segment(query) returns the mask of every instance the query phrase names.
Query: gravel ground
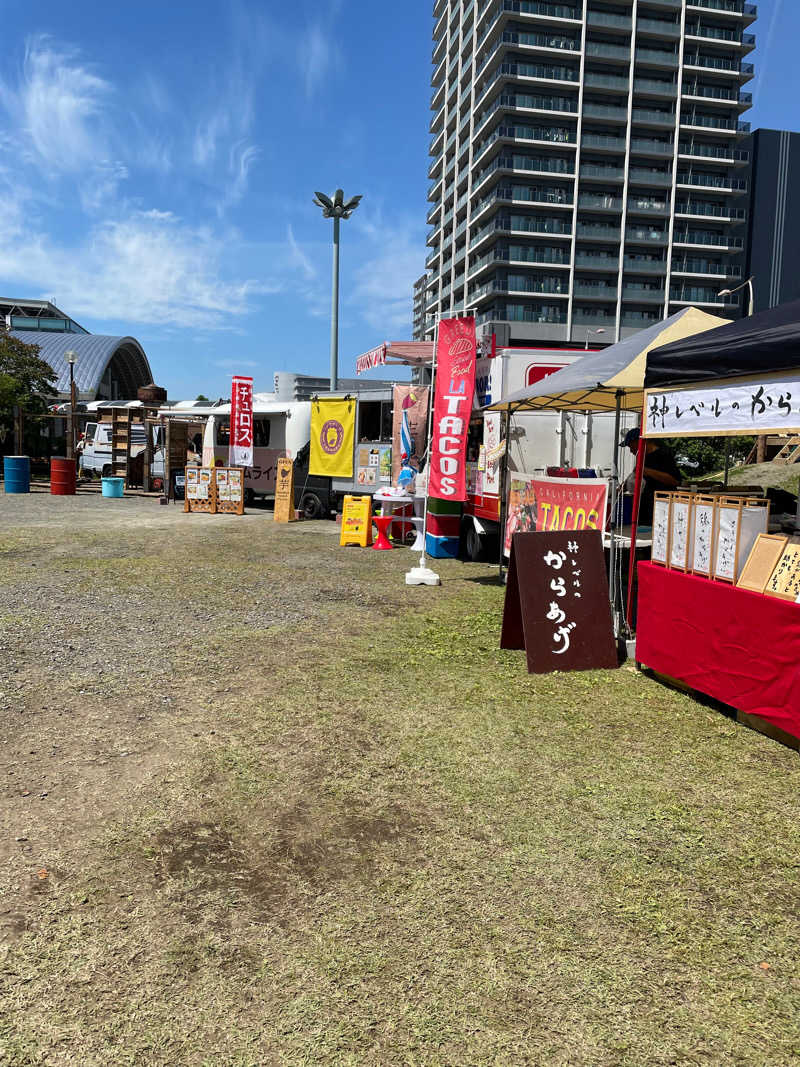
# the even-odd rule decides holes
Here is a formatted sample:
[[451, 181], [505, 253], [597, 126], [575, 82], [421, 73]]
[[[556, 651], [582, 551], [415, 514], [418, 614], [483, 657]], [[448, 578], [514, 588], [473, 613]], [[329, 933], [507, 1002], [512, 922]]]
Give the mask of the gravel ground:
[[[291, 630], [291, 657], [305, 672], [313, 668], [314, 644], [322, 628], [340, 627], [342, 611], [381, 622], [406, 604], [428, 600], [424, 590], [405, 588], [402, 575], [415, 558], [405, 550], [380, 554], [338, 546], [339, 525], [327, 521], [275, 526], [271, 510], [254, 509], [242, 517], [185, 514], [180, 505], [160, 506], [154, 498], [105, 499], [93, 493], [61, 498], [38, 491], [26, 496], [0, 496], [0, 652], [4, 667], [0, 684], [0, 779], [5, 802], [0, 817], [0, 867], [6, 895], [0, 910], [0, 930], [17, 934], [26, 921], [28, 893], [37, 869], [53, 865], [56, 851], [67, 866], [89, 830], [94, 833], [115, 820], [193, 744], [214, 735], [216, 716], [250, 692], [263, 692], [277, 661], [284, 660]], [[378, 566], [391, 577], [384, 587], [373, 582]], [[453, 577], [462, 565], [449, 563]]]

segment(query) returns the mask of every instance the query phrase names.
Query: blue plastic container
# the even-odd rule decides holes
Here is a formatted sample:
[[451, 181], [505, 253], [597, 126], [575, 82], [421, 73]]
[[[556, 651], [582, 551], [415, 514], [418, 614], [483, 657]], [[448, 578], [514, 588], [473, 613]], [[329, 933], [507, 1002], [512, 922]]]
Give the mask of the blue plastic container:
[[30, 493], [30, 460], [28, 456], [4, 456], [4, 486], [6, 494]]
[[120, 477], [103, 477], [101, 481], [101, 491], [103, 497], [112, 498], [122, 498], [124, 493], [124, 479]]

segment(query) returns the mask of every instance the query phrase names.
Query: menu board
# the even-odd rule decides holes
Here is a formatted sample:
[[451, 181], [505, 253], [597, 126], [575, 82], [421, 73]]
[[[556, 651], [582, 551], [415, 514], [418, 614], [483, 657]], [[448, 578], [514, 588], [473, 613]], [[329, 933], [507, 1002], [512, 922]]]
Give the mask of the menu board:
[[718, 518], [713, 573], [713, 577], [726, 581], [735, 582], [736, 578], [736, 567], [742, 508], [740, 502], [734, 503], [720, 503], [718, 507]]
[[758, 536], [737, 582], [738, 587], [748, 589], [755, 592], [763, 593], [787, 545], [788, 539], [785, 535], [773, 535], [761, 533]]
[[786, 547], [766, 586], [764, 592], [768, 595], [788, 600], [796, 600], [800, 594], [800, 545], [793, 543]]
[[693, 514], [691, 568], [694, 573], [710, 577], [712, 569], [713, 548], [716, 536], [716, 505], [713, 498], [695, 497], [693, 504]]
[[671, 535], [669, 561], [669, 567], [686, 571], [690, 566], [690, 553], [693, 548], [693, 532], [692, 527], [694, 518], [691, 495], [674, 494], [670, 501], [670, 525]]
[[669, 538], [670, 503], [669, 494], [661, 494], [657, 493], [654, 500], [652, 535], [651, 562], [667, 565], [668, 560]]
[[186, 466], [185, 474], [184, 512], [194, 511], [213, 514], [215, 510], [215, 501], [212, 480], [212, 472], [210, 468], [200, 468], [192, 466]]

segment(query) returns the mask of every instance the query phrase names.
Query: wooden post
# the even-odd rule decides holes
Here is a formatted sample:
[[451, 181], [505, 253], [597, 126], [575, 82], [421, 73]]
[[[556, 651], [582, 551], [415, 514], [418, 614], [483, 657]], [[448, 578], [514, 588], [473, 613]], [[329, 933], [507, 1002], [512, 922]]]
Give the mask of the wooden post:
[[756, 463], [762, 463], [766, 461], [767, 443], [767, 435], [759, 435], [757, 439], [756, 448]]

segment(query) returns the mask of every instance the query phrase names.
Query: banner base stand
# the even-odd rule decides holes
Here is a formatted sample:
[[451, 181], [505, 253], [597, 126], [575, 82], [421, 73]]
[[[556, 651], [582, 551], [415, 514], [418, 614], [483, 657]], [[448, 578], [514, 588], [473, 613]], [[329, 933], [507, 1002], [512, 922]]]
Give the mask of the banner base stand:
[[423, 555], [420, 560], [420, 565], [412, 568], [405, 574], [405, 585], [422, 585], [437, 586], [441, 584], [441, 580], [438, 574], [425, 565], [425, 556]]

